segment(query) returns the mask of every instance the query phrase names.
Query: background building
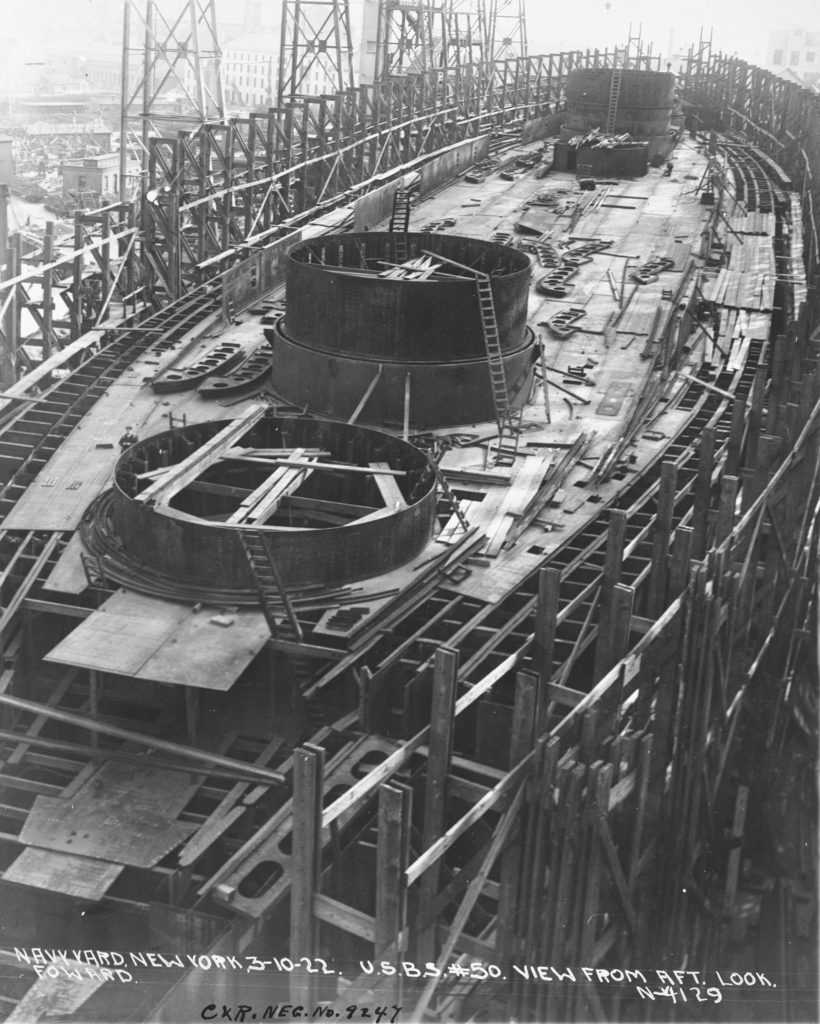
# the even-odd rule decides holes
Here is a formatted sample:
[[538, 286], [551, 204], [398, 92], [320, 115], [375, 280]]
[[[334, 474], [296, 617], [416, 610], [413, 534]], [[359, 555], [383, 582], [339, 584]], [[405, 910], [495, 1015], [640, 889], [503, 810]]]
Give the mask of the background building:
[[816, 89], [820, 86], [820, 29], [809, 30], [802, 26], [795, 26], [788, 29], [781, 29], [771, 32], [766, 57], [766, 67], [775, 73]]

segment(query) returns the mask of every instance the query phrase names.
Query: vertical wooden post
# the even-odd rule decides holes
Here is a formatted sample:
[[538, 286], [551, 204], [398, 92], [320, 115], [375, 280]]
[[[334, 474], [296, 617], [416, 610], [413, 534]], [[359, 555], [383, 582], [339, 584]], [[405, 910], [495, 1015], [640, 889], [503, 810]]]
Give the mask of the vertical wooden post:
[[[83, 256], [74, 256], [73, 263], [72, 290], [72, 299], [70, 313], [70, 340], [74, 341], [81, 335], [83, 318], [82, 302], [83, 280]], [[83, 248], [83, 228], [81, 211], [77, 210], [74, 214], [75, 220], [74, 247], [77, 252]]]
[[[457, 651], [441, 646], [434, 656], [434, 666], [429, 753], [427, 767], [424, 813], [423, 848], [428, 849], [440, 836], [444, 828], [446, 807], [446, 784], [451, 762], [457, 670], [459, 657]], [[442, 862], [438, 859], [423, 875], [420, 882], [420, 914], [424, 912], [437, 896]], [[420, 929], [417, 939], [416, 958], [420, 961], [434, 960], [436, 948], [436, 924], [432, 921], [427, 927]]]
[[766, 367], [759, 367], [755, 374], [750, 395], [750, 403], [746, 444], [745, 465], [751, 468], [756, 465], [758, 448], [758, 440], [762, 431], [763, 417], [763, 411], [766, 383]]
[[610, 512], [606, 553], [602, 576], [599, 611], [598, 639], [596, 643], [594, 671], [594, 683], [600, 679], [604, 671], [600, 668], [607, 659], [604, 655], [604, 648], [608, 642], [611, 614], [612, 594], [621, 570], [626, 526], [626, 513], [620, 510], [614, 510]]
[[724, 473], [733, 476], [737, 475], [740, 465], [740, 458], [746, 419], [746, 406], [738, 397], [733, 404], [730, 429]]
[[[293, 750], [293, 769], [291, 884], [291, 911], [290, 950], [291, 958], [298, 964], [302, 957], [314, 958], [316, 954], [317, 926], [313, 908], [314, 898], [318, 888], [321, 844], [321, 818], [324, 766], [324, 752], [322, 748], [306, 744]], [[310, 1005], [315, 999], [315, 976], [300, 969], [290, 974], [290, 996], [295, 1004]]]
[[736, 797], [731, 837], [734, 845], [729, 854], [724, 897], [724, 912], [727, 916], [732, 914], [735, 902], [742, 849], [740, 842], [744, 834], [746, 813], [749, 793], [748, 787], [744, 785], [739, 785]]
[[693, 557], [698, 560], [703, 559], [706, 549], [709, 510], [711, 497], [711, 485], [714, 460], [714, 428], [708, 427], [703, 430], [700, 444], [692, 520], [694, 532], [692, 547]]
[[[386, 956], [395, 961], [401, 960], [406, 946], [407, 908], [407, 889], [404, 878], [409, 861], [412, 805], [412, 789], [400, 784], [383, 784], [379, 790], [379, 803], [374, 951], [375, 957]], [[397, 973], [391, 998], [401, 999], [401, 975]]]
[[719, 545], [728, 537], [731, 532], [734, 521], [738, 487], [739, 482], [736, 476], [724, 476], [721, 485], [720, 503], [717, 516], [715, 535], [715, 546]]
[[667, 581], [669, 547], [672, 527], [677, 481], [677, 468], [672, 462], [663, 462], [657, 502], [657, 511], [652, 553], [652, 564], [646, 613], [651, 619], [659, 616], [665, 606]]
[[[513, 948], [520, 918], [519, 893], [521, 870], [522, 840], [520, 832], [518, 837], [509, 845], [502, 856], [496, 935], [496, 950], [500, 961], [505, 964], [513, 954]], [[532, 674], [522, 671], [517, 674], [509, 768], [513, 768], [531, 750], [534, 738], [537, 680]]]
[[619, 584], [612, 588], [610, 600], [602, 611], [599, 621], [595, 652], [594, 682], [599, 681], [628, 651], [631, 618], [634, 598], [634, 588]]
[[[89, 670], [89, 708], [91, 719], [97, 720], [99, 713], [99, 673], [94, 670]], [[91, 745], [96, 749], [99, 745], [99, 734], [94, 730], [91, 737]]]
[[668, 588], [669, 600], [671, 601], [677, 598], [686, 586], [694, 531], [691, 527], [678, 527], [675, 531], [674, 536]]
[[[53, 309], [52, 286], [53, 270], [45, 270], [43, 274], [42, 287], [43, 292], [42, 309], [42, 353], [44, 362], [52, 353], [52, 330]], [[45, 225], [45, 231], [43, 239], [43, 258], [44, 266], [48, 267], [51, 263], [53, 258], [54, 221], [47, 221]]]
[[552, 673], [554, 646], [559, 605], [559, 593], [561, 577], [560, 569], [547, 567], [539, 571], [534, 644], [533, 652], [535, 666], [538, 676], [537, 715], [536, 736], [541, 736], [547, 728], [549, 702], [546, 695], [546, 688]]

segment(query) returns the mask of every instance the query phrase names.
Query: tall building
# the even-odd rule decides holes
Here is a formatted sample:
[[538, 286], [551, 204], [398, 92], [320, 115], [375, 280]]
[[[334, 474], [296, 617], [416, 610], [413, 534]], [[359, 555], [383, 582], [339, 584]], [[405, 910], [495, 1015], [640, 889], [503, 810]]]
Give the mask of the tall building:
[[766, 57], [766, 67], [776, 73], [791, 78], [797, 77], [803, 84], [816, 88], [820, 82], [820, 28], [810, 30], [802, 26], [794, 26], [788, 29], [778, 29], [770, 33]]

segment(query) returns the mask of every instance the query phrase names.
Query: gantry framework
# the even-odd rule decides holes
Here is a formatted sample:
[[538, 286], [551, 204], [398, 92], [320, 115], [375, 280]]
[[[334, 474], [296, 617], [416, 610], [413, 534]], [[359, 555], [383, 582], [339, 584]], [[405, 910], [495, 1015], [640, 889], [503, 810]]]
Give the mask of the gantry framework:
[[177, 129], [195, 132], [204, 124], [220, 121], [225, 117], [221, 67], [221, 51], [217, 36], [215, 0], [185, 0], [177, 4], [175, 13], [168, 17], [154, 0], [147, 0], [144, 8], [135, 0], [127, 0], [124, 8], [122, 68], [120, 199], [126, 201], [126, 170], [129, 151], [133, 151], [144, 167], [148, 157], [148, 139]]
[[352, 55], [353, 51], [348, 0], [283, 0], [280, 53], [277, 94], [279, 105], [285, 105], [305, 93], [341, 92], [354, 86]]
[[487, 0], [489, 6], [487, 14], [487, 50], [491, 59], [499, 60], [527, 57], [527, 33], [525, 0]]

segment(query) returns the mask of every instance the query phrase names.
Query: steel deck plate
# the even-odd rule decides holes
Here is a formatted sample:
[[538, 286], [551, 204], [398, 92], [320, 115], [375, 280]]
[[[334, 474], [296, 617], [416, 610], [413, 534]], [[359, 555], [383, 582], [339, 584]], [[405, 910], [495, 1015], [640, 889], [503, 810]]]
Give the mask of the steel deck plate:
[[197, 829], [195, 825], [173, 820], [190, 798], [192, 787], [188, 773], [110, 762], [100, 768], [71, 799], [37, 796], [20, 835], [21, 842], [46, 849], [145, 868], [152, 867]]
[[29, 847], [23, 851], [3, 874], [3, 880], [62, 894], [86, 901], [98, 902], [102, 899], [124, 869], [122, 865], [82, 856], [34, 847]]

